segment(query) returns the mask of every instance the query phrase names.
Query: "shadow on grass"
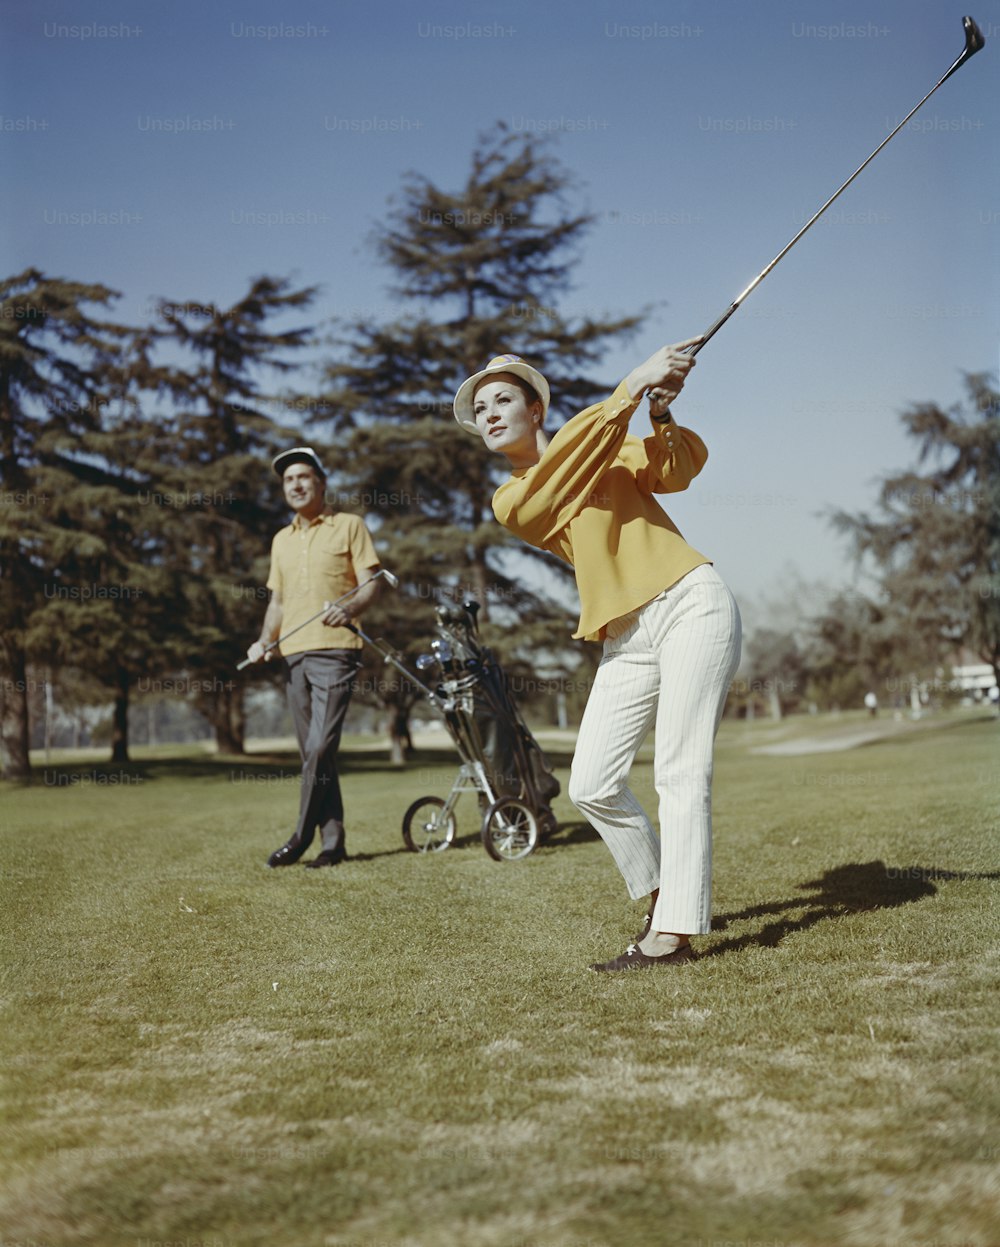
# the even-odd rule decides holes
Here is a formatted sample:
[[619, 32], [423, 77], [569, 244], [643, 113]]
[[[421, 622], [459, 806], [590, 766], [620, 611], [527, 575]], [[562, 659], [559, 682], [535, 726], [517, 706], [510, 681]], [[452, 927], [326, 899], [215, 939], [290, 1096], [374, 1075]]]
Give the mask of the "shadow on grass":
[[[535, 854], [547, 847], [558, 848], [567, 845], [600, 839], [599, 834], [587, 823], [560, 823], [554, 832], [540, 837]], [[447, 852], [456, 849], [472, 849], [479, 847], [485, 853], [480, 830], [457, 833], [448, 849], [440, 851]], [[351, 859], [358, 862], [373, 860], [377, 858], [412, 853], [404, 844], [397, 849], [370, 852], [362, 851], [357, 853], [351, 852]]]
[[[301, 772], [301, 760], [297, 751], [287, 750], [264, 754], [210, 756], [206, 755], [138, 759], [125, 763], [103, 761], [48, 764], [33, 769], [33, 783], [51, 787], [72, 787], [83, 781], [117, 778], [120, 783], [132, 777], [150, 781], [161, 779], [195, 779], [212, 778], [234, 783], [269, 779], [297, 778]], [[402, 776], [433, 768], [460, 765], [455, 749], [421, 749], [409, 758], [403, 767], [390, 761], [388, 750], [357, 751], [343, 750], [338, 757], [339, 774], [389, 773]], [[429, 777], [422, 775], [419, 780], [425, 784]]]
[[556, 831], [544, 839], [543, 843], [557, 847], [601, 840], [600, 834], [587, 822], [574, 822], [560, 823]]
[[[560, 823], [552, 833], [540, 835], [535, 855], [546, 848], [558, 848], [567, 845], [599, 840], [599, 835], [588, 823]], [[466, 849], [480, 847], [486, 853], [480, 830], [457, 832], [449, 849]], [[355, 856], [355, 860], [363, 860], [393, 854], [396, 850], [387, 852], [366, 854], [361, 852]], [[467, 817], [469, 821], [473, 816], [470, 811]], [[399, 851], [412, 852], [405, 848]]]
[[913, 903], [936, 895], [935, 881], [966, 880], [994, 880], [1000, 878], [1000, 871], [980, 873], [943, 870], [924, 866], [892, 867], [879, 860], [866, 863], [851, 863], [829, 869], [820, 878], [797, 885], [798, 889], [811, 895], [747, 907], [743, 910], [719, 915], [713, 919], [713, 931], [723, 931], [733, 923], [796, 911], [804, 912], [768, 923], [755, 932], [719, 941], [703, 953], [704, 957], [720, 956], [754, 946], [774, 948], [789, 934], [808, 929], [820, 921]]
[[350, 862], [361, 863], [375, 860], [380, 858], [401, 855], [409, 855], [411, 851], [403, 843], [397, 848], [375, 851], [354, 851], [353, 845], [348, 845], [349, 858]]

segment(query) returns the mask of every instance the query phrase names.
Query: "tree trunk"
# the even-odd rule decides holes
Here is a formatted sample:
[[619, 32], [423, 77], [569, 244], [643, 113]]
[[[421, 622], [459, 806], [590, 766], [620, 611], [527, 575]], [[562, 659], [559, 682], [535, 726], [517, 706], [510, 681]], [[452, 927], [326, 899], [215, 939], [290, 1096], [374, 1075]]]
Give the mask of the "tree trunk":
[[117, 674], [118, 691], [116, 695], [113, 720], [111, 762], [126, 763], [130, 762], [128, 748], [129, 673], [124, 668], [119, 668]]
[[7, 661], [4, 668], [4, 677], [0, 682], [0, 754], [2, 758], [2, 768], [0, 774], [5, 779], [29, 783], [31, 778], [29, 742], [28, 687], [25, 654], [20, 650], [7, 645]]
[[241, 755], [245, 753], [245, 720], [243, 702], [243, 688], [233, 688], [220, 690], [204, 707], [213, 726], [218, 754]]
[[50, 760], [53, 737], [53, 720], [55, 711], [51, 667], [46, 671], [45, 692], [45, 714], [44, 743], [45, 761], [47, 765]]
[[391, 710], [389, 721], [390, 759], [390, 765], [401, 767], [405, 765], [407, 755], [412, 749], [412, 744], [409, 727], [409, 709], [396, 707]]
[[245, 744], [245, 721], [244, 690], [242, 686], [228, 692], [229, 710], [228, 720], [230, 728], [232, 752], [242, 754], [246, 753]]

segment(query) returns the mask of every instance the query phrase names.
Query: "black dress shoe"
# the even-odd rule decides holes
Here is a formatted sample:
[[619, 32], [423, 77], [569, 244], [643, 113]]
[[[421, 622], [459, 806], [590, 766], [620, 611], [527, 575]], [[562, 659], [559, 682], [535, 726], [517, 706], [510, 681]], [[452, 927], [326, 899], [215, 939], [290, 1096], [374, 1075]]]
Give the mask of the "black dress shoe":
[[631, 943], [623, 954], [606, 962], [591, 964], [589, 969], [599, 972], [618, 972], [659, 967], [674, 966], [689, 963], [697, 958], [690, 944], [682, 944], [670, 953], [657, 956], [651, 956], [643, 952], [636, 943]]
[[300, 842], [290, 840], [271, 854], [267, 861], [267, 866], [271, 868], [296, 864], [308, 847]]
[[304, 864], [306, 868], [317, 868], [338, 865], [347, 859], [346, 851], [342, 849], [336, 850], [324, 850], [314, 859]]

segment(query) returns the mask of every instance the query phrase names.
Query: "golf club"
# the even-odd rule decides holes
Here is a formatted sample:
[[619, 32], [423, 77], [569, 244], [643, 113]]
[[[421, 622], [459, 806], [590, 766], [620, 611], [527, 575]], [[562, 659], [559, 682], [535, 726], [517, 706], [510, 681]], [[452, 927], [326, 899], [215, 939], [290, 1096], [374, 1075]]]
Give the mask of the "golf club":
[[[372, 577], [356, 586], [327, 605], [323, 609], [312, 616], [264, 647], [265, 654], [278, 647], [283, 642], [300, 630], [323, 616], [334, 606], [351, 597], [366, 585], [379, 578], [383, 578], [394, 588], [398, 587], [399, 581], [396, 575], [381, 567]], [[237, 670], [242, 670], [254, 664], [253, 660], [246, 658], [237, 665]]]
[[695, 355], [715, 334], [757, 286], [826, 210], [853, 181], [936, 90], [972, 56], [984, 46], [985, 39], [972, 16], [964, 16], [962, 20], [965, 33], [965, 46], [961, 53], [941, 79], [934, 86], [886, 137], [858, 168], [803, 226], [790, 241], [760, 273], [756, 276], [729, 307], [710, 327], [695, 346], [686, 348], [687, 353]]
[[449, 711], [454, 705], [453, 699], [442, 696], [412, 674], [403, 663], [399, 654], [391, 649], [379, 639], [372, 638], [357, 625], [350, 623], [345, 626], [382, 655], [385, 664], [392, 666], [420, 691], [434, 705], [440, 706]]

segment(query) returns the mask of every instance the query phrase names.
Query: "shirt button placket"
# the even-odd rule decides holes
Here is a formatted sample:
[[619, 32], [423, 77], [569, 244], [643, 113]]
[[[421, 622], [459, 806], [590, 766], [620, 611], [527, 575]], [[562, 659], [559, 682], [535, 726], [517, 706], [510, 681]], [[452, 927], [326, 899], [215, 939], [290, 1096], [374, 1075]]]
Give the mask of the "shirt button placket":
[[303, 592], [308, 592], [309, 585], [308, 566], [308, 542], [309, 528], [304, 526], [301, 532], [299, 578]]

